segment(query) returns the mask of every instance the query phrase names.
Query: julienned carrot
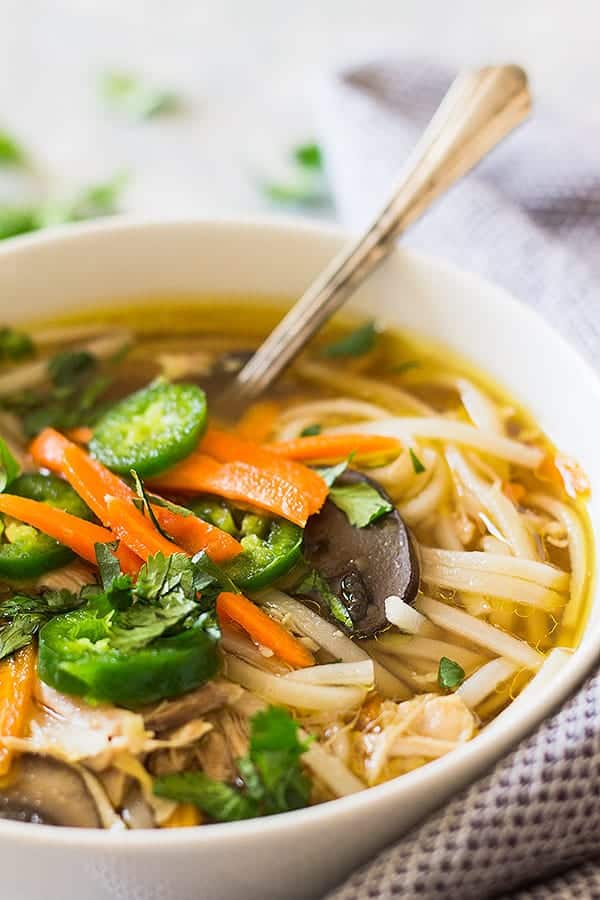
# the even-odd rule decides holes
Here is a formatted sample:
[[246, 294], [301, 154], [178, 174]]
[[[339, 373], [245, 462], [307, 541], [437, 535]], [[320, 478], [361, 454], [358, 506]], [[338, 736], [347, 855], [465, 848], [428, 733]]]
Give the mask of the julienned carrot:
[[215, 563], [219, 564], [232, 559], [241, 553], [243, 549], [242, 545], [231, 535], [193, 515], [185, 516], [174, 512], [164, 507], [151, 504], [153, 513], [162, 528], [187, 552], [192, 555], [204, 549], [207, 554]]
[[402, 448], [402, 444], [396, 438], [367, 434], [345, 434], [337, 433], [300, 437], [288, 441], [276, 442], [265, 445], [265, 449], [274, 454], [279, 455], [291, 460], [304, 460], [329, 462], [337, 460], [342, 460], [354, 453], [357, 457], [393, 454], [397, 454]]
[[119, 497], [107, 496], [105, 514], [108, 525], [126, 546], [144, 560], [159, 552], [166, 556], [184, 552], [182, 548], [168, 540], [159, 533], [153, 524], [133, 503], [130, 499], [123, 499]]
[[259, 443], [263, 443], [268, 440], [272, 432], [274, 423], [279, 413], [279, 405], [272, 401], [260, 401], [251, 405], [245, 412], [236, 425], [236, 433], [239, 437]]
[[78, 444], [87, 445], [91, 440], [93, 436], [93, 430], [85, 425], [66, 430], [66, 435], [68, 439]]
[[301, 668], [314, 665], [314, 658], [308, 649], [296, 639], [282, 626], [267, 615], [253, 603], [242, 595], [228, 592], [221, 592], [217, 597], [216, 608], [219, 619], [231, 620], [238, 624], [257, 643], [270, 649], [275, 654], [295, 668]]
[[[26, 729], [32, 704], [34, 687], [36, 678], [36, 649], [31, 643], [0, 663], [0, 737], [22, 737]], [[2, 746], [0, 741], [0, 776], [5, 776], [10, 769], [13, 753], [9, 748]]]
[[169, 817], [159, 825], [162, 828], [170, 828], [191, 827], [201, 825], [203, 822], [202, 812], [196, 806], [190, 803], [179, 803]]
[[326, 483], [319, 475], [304, 465], [278, 456], [257, 443], [214, 428], [209, 428], [201, 441], [199, 450], [223, 463], [240, 462], [252, 465], [281, 478], [297, 488], [308, 501], [310, 514], [317, 512], [325, 501], [328, 490]]
[[[0, 494], [0, 512], [32, 526], [62, 543], [79, 556], [91, 563], [96, 565], [95, 543], [110, 543], [116, 540], [116, 535], [107, 529], [41, 502], [9, 494]], [[117, 554], [122, 570], [129, 574], [137, 574], [141, 565], [141, 560], [126, 546], [119, 545]]]
[[41, 468], [45, 468], [58, 474], [62, 474], [62, 468], [65, 450], [73, 444], [70, 441], [56, 430], [51, 428], [45, 428], [30, 444], [29, 451], [33, 459]]
[[245, 503], [286, 519], [303, 527], [311, 511], [308, 501], [298, 488], [272, 473], [242, 462], [220, 463], [203, 453], [195, 452], [163, 474], [156, 476], [151, 482], [154, 488], [181, 493], [204, 493], [215, 494], [236, 502]]

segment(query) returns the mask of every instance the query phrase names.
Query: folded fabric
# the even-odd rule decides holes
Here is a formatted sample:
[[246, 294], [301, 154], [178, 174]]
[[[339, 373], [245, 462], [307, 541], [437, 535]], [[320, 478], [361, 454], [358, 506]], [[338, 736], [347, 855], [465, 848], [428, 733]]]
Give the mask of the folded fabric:
[[[600, 897], [600, 815], [600, 676], [593, 676], [559, 712], [481, 779], [330, 894], [328, 900], [382, 900], [394, 897], [425, 900], [483, 900], [488, 897], [513, 897], [530, 900]], [[584, 121], [570, 121], [536, 105], [535, 116], [465, 180], [452, 189], [404, 238], [404, 243], [449, 260], [501, 284], [544, 316], [597, 368], [600, 363], [600, 169], [595, 142]], [[401, 165], [455, 74], [434, 65], [388, 59], [349, 68], [327, 80], [320, 96], [321, 137], [340, 220], [359, 230], [385, 201]]]

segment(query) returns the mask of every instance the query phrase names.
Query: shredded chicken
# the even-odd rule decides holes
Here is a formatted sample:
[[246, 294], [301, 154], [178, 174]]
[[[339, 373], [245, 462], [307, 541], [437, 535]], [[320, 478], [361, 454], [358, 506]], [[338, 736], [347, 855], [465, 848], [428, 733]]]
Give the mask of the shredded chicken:
[[156, 706], [150, 708], [143, 713], [145, 725], [156, 732], [160, 732], [177, 727], [187, 722], [191, 719], [200, 717], [227, 704], [233, 703], [242, 695], [242, 689], [238, 686], [224, 680], [214, 680], [187, 694], [170, 700], [163, 701]]
[[65, 589], [77, 594], [85, 585], [93, 584], [95, 581], [95, 576], [92, 569], [80, 560], [75, 560], [66, 566], [46, 573], [40, 576], [35, 583], [35, 587], [39, 590], [60, 590]]

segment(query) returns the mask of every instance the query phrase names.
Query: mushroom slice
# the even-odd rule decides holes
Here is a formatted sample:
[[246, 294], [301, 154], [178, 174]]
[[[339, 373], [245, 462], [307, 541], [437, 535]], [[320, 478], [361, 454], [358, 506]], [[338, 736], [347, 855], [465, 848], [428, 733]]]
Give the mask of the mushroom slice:
[[[409, 603], [414, 602], [419, 586], [419, 565], [406, 524], [395, 508], [363, 528], [351, 525], [346, 514], [328, 499], [320, 512], [308, 519], [304, 536], [304, 554], [307, 561], [326, 581], [347, 610], [352, 621], [352, 628], [344, 629], [354, 637], [372, 637], [389, 626], [385, 611], [385, 600], [392, 594]], [[338, 486], [366, 482], [391, 503], [386, 493], [377, 482], [354, 470], [348, 470], [335, 481]], [[317, 593], [308, 595], [317, 603], [326, 617], [333, 620], [329, 608]], [[340, 622], [335, 619], [335, 624], [340, 627]]]
[[0, 790], [0, 818], [43, 824], [74, 827], [101, 828], [102, 824], [95, 802], [82, 776], [75, 768], [54, 758], [32, 754], [24, 754], [19, 758], [9, 783]]

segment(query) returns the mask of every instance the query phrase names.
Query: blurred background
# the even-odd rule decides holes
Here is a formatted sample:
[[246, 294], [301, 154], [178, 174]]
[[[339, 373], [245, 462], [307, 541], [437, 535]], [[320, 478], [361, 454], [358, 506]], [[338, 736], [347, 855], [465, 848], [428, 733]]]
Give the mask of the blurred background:
[[115, 208], [146, 213], [245, 214], [268, 211], [335, 218], [336, 212], [319, 166], [319, 104], [323, 81], [338, 67], [388, 53], [447, 62], [456, 65], [508, 60], [522, 63], [530, 73], [538, 103], [588, 119], [600, 139], [600, 51], [600, 4], [595, 0], [299, 0], [0, 0], [0, 235], [68, 218], [78, 218]]

